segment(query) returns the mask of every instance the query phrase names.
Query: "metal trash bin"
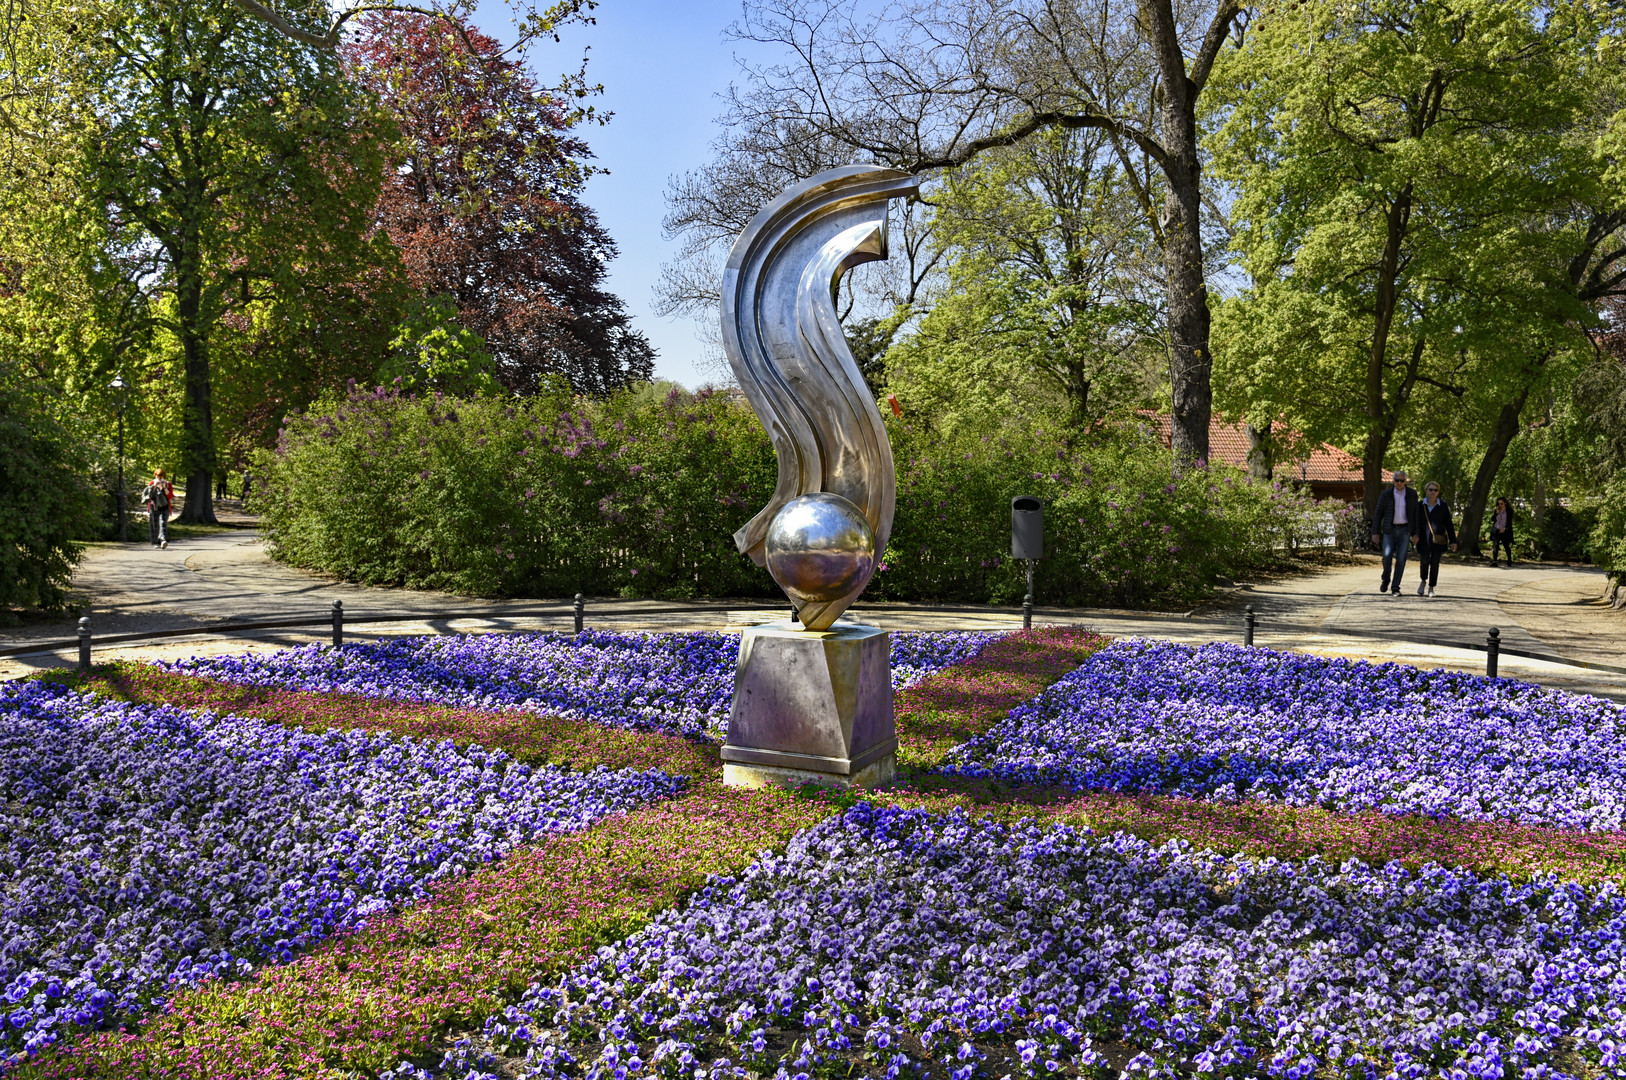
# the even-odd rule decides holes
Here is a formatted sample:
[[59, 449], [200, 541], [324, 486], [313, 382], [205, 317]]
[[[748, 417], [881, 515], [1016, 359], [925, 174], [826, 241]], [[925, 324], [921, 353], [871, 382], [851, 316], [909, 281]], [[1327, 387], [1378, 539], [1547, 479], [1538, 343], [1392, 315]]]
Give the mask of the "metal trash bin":
[[1030, 496], [1016, 496], [1011, 502], [1012, 533], [1011, 552], [1013, 559], [1039, 559], [1043, 557], [1043, 504], [1038, 498]]

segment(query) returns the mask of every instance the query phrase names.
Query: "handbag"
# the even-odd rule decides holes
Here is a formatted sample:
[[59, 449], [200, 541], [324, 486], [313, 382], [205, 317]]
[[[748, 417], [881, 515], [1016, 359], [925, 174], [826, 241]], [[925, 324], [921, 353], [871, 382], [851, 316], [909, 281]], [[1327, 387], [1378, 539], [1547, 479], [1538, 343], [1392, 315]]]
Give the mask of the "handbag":
[[[1445, 546], [1448, 541], [1448, 536], [1435, 528], [1430, 509], [1425, 502], [1420, 508], [1428, 526], [1431, 544], [1435, 546]], [[1444, 503], [1437, 503], [1437, 507]]]

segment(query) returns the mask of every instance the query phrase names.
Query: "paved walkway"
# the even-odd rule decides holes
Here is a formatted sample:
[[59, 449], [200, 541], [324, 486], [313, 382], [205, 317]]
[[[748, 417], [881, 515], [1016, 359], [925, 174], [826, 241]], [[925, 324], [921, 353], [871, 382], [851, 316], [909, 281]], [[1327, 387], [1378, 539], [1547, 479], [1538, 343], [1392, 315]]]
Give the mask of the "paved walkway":
[[[1242, 605], [1253, 604], [1258, 618], [1256, 644], [1273, 648], [1397, 661], [1424, 666], [1484, 671], [1486, 630], [1498, 625], [1504, 650], [1537, 654], [1549, 660], [1502, 655], [1501, 674], [1626, 701], [1626, 615], [1603, 605], [1604, 576], [1594, 569], [1532, 564], [1506, 571], [1475, 563], [1446, 565], [1436, 598], [1416, 597], [1413, 576], [1399, 599], [1378, 594], [1375, 558], [1229, 590], [1214, 602], [1186, 615], [1040, 607], [1036, 621], [1086, 625], [1117, 636], [1152, 636], [1181, 641], [1241, 640]], [[321, 622], [294, 628], [228, 629], [254, 623], [305, 618], [327, 620], [333, 600], [342, 600], [347, 617], [346, 637], [358, 640], [412, 634], [570, 628], [570, 598], [495, 603], [440, 593], [346, 585], [272, 562], [252, 527], [181, 536], [162, 552], [143, 544], [98, 544], [89, 549], [74, 582], [92, 620], [96, 658], [162, 658], [268, 649], [327, 639], [331, 631]], [[731, 629], [786, 616], [789, 606], [765, 601], [675, 603], [592, 598], [587, 605], [587, 624], [622, 629]], [[1002, 629], [1020, 626], [1020, 611], [973, 606], [860, 605], [855, 615], [894, 629]], [[74, 619], [0, 631], [0, 678], [71, 663], [76, 656]], [[1603, 666], [1578, 668], [1558, 660]]]

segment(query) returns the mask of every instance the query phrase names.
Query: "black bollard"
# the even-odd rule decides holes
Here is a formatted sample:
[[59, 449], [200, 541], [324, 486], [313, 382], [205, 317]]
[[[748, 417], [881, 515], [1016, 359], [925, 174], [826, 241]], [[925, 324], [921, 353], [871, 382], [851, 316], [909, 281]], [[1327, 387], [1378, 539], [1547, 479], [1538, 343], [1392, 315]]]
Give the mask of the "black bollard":
[[1244, 626], [1244, 646], [1253, 646], [1256, 621], [1255, 607], [1250, 604], [1245, 607]]
[[573, 613], [574, 611], [574, 624], [575, 632], [579, 634], [584, 630], [584, 618], [585, 604], [583, 594], [577, 593], [574, 598]]
[[91, 665], [91, 638], [90, 619], [86, 617], [81, 617], [78, 622], [79, 670], [83, 672], [89, 672]]
[[1498, 669], [1500, 638], [1499, 628], [1493, 627], [1489, 629], [1487, 640], [1487, 658], [1486, 673], [1489, 678], [1498, 678]]
[[342, 601], [336, 599], [332, 605], [332, 646], [336, 649], [342, 646], [343, 639], [343, 614]]

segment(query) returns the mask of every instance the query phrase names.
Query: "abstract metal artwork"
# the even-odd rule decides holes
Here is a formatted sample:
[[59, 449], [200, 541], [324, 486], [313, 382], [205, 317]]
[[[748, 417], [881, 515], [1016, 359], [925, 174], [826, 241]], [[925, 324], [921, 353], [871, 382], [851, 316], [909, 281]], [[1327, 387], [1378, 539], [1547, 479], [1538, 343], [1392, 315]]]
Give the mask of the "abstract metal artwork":
[[890, 199], [916, 193], [920, 182], [909, 174], [877, 166], [853, 165], [829, 170], [793, 186], [751, 220], [732, 250], [723, 276], [721, 310], [724, 347], [741, 388], [772, 441], [779, 465], [773, 498], [734, 536], [738, 549], [766, 568], [798, 608], [802, 626], [813, 631], [828, 629], [861, 594], [874, 573], [893, 524], [895, 476], [889, 441], [876, 403], [861, 374], [840, 325], [836, 303], [841, 278], [850, 267], [887, 257], [887, 204]]

